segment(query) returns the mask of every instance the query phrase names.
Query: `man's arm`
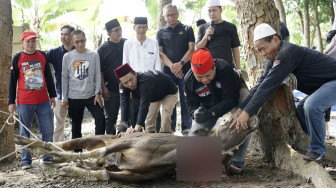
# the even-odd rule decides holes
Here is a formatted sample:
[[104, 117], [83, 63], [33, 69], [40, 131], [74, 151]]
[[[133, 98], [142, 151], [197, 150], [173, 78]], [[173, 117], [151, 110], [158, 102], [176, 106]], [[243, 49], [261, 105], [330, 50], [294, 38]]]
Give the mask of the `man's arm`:
[[[208, 40], [209, 36], [214, 34], [214, 28], [210, 27], [209, 26], [206, 30], [205, 29], [205, 24], [202, 26], [201, 26], [200, 30], [198, 32], [198, 41], [196, 47], [196, 49], [202, 48], [206, 47]], [[205, 31], [205, 33], [204, 34], [204, 29]]]
[[65, 54], [63, 58], [62, 65], [62, 102], [67, 102], [68, 100], [69, 81], [69, 73], [68, 62], [67, 55], [69, 54]]
[[188, 73], [184, 79], [185, 85], [185, 97], [187, 109], [190, 116], [190, 117], [194, 118], [194, 114], [195, 110], [196, 110], [200, 107], [200, 103], [199, 96], [197, 96], [195, 92], [192, 91], [192, 88], [190, 88], [191, 83], [192, 84]]
[[157, 41], [155, 39], [155, 45], [154, 60], [154, 70], [160, 71], [163, 69], [161, 69], [160, 54], [160, 49]]
[[130, 94], [129, 90], [122, 86], [121, 82], [119, 85], [120, 98], [120, 102], [121, 118], [121, 122], [122, 122], [126, 123], [128, 119], [129, 111], [129, 98]]
[[18, 64], [18, 60], [20, 56], [21, 52], [18, 52], [13, 58], [11, 66], [10, 75], [9, 85], [8, 94], [8, 98], [9, 112], [13, 115], [16, 109], [15, 107], [16, 93], [17, 83], [19, 75]]
[[241, 70], [240, 61], [240, 56], [239, 47], [234, 47], [236, 48], [232, 48], [233, 57], [235, 62], [236, 66], [235, 66], [237, 70]]
[[125, 42], [123, 48], [123, 61], [122, 65], [123, 64], [127, 63], [130, 64], [129, 57], [129, 49], [128, 45], [129, 47], [129, 43], [130, 41], [128, 40], [126, 41]]

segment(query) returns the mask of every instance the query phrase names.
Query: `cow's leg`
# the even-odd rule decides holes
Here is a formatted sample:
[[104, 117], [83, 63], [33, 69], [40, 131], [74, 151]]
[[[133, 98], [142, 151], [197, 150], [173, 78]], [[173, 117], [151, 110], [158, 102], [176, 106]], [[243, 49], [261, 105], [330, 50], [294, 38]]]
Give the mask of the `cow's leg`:
[[130, 140], [121, 140], [105, 147], [100, 148], [92, 150], [93, 151], [78, 153], [68, 152], [64, 152], [54, 151], [49, 154], [53, 156], [54, 157], [52, 161], [57, 163], [62, 162], [66, 162], [75, 161], [78, 159], [83, 159], [94, 158], [99, 159], [111, 153], [118, 152], [122, 150], [130, 148], [132, 141]]
[[87, 169], [83, 169], [78, 167], [74, 167], [66, 166], [68, 167], [63, 167], [59, 169], [58, 173], [63, 176], [72, 177], [93, 177], [103, 181], [112, 180], [116, 180], [126, 182], [137, 182], [145, 180], [151, 180], [161, 176], [165, 174], [170, 170], [174, 169], [175, 168], [171, 166], [167, 166], [153, 169], [149, 172], [138, 173], [131, 171], [129, 171], [125, 170], [116, 172], [103, 170], [99, 170], [95, 171]]
[[117, 136], [111, 135], [97, 135], [83, 138], [79, 138], [66, 141], [62, 142], [54, 142], [53, 144], [46, 142], [40, 141], [34, 142], [37, 140], [30, 139], [22, 136], [16, 135], [14, 135], [14, 140], [16, 144], [23, 145], [27, 145], [33, 143], [30, 147], [41, 147], [52, 150], [59, 150], [58, 148], [53, 145], [55, 145], [62, 149], [66, 151], [70, 151], [74, 149], [86, 149], [90, 151], [91, 150], [98, 148], [103, 147], [115, 141], [116, 137]]

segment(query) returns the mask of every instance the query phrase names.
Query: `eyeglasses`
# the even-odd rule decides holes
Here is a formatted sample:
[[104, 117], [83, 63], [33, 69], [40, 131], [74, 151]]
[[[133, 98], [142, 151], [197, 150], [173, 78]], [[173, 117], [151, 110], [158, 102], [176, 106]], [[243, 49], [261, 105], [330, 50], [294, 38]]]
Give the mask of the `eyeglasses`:
[[170, 17], [171, 18], [176, 16], [177, 14], [178, 13], [174, 13], [172, 14], [166, 14], [165, 17], [169, 18]]
[[120, 28], [117, 29], [109, 31], [112, 32], [113, 32], [117, 33], [122, 31], [122, 29]]
[[75, 41], [73, 42], [77, 44], [83, 43], [82, 44], [86, 42], [86, 41], [87, 40], [84, 39]]

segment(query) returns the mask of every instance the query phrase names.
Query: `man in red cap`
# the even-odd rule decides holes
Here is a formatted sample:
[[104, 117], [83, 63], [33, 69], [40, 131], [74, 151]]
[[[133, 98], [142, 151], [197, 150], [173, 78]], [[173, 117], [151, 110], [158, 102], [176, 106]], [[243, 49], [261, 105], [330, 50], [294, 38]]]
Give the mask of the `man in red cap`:
[[[13, 115], [17, 107], [19, 120], [23, 123], [19, 126], [21, 136], [30, 137], [29, 130], [23, 127], [24, 124], [28, 129], [31, 129], [34, 114], [36, 113], [40, 131], [42, 135], [42, 140], [48, 142], [53, 142], [53, 116], [52, 109], [55, 105], [55, 101], [56, 93], [54, 84], [49, 65], [46, 60], [46, 54], [40, 50], [36, 50], [36, 41], [37, 37], [34, 31], [27, 30], [23, 32], [20, 43], [22, 44], [24, 50], [17, 53], [13, 58], [11, 68], [8, 96], [8, 102], [9, 112]], [[22, 150], [22, 169], [26, 169], [31, 168], [32, 160], [30, 153]], [[44, 156], [43, 159], [44, 164], [50, 163], [50, 156]]]
[[[210, 131], [215, 125], [217, 126], [223, 122], [222, 116], [230, 111], [235, 109], [238, 104], [248, 93], [246, 89], [241, 87], [241, 80], [238, 75], [226, 61], [219, 59], [213, 59], [208, 49], [206, 48], [201, 48], [194, 52], [191, 57], [191, 65], [192, 69], [187, 73], [184, 80], [185, 82], [185, 91], [187, 107], [189, 113], [193, 120], [193, 123], [189, 135], [197, 135], [200, 130]], [[242, 172], [247, 148], [250, 139], [250, 135], [240, 147], [237, 154], [233, 160], [231, 167], [231, 173], [238, 174]]]
[[162, 104], [162, 116], [160, 132], [169, 133], [171, 132], [171, 116], [176, 103], [178, 99], [177, 86], [169, 76], [159, 71], [136, 72], [126, 63], [114, 70], [116, 78], [120, 80], [120, 94], [121, 116], [121, 122], [127, 122], [129, 114], [129, 109], [130, 93], [132, 93], [132, 97], [140, 100], [140, 105], [135, 127], [131, 132], [136, 131], [141, 131], [142, 127], [145, 127], [146, 132], [155, 133], [155, 120]]

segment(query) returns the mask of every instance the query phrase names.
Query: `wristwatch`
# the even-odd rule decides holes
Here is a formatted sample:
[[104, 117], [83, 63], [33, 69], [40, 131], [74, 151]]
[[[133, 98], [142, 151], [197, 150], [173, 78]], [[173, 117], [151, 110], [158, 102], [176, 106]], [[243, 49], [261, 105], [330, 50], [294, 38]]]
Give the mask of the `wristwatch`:
[[184, 61], [180, 61], [181, 65], [184, 65], [186, 63]]

